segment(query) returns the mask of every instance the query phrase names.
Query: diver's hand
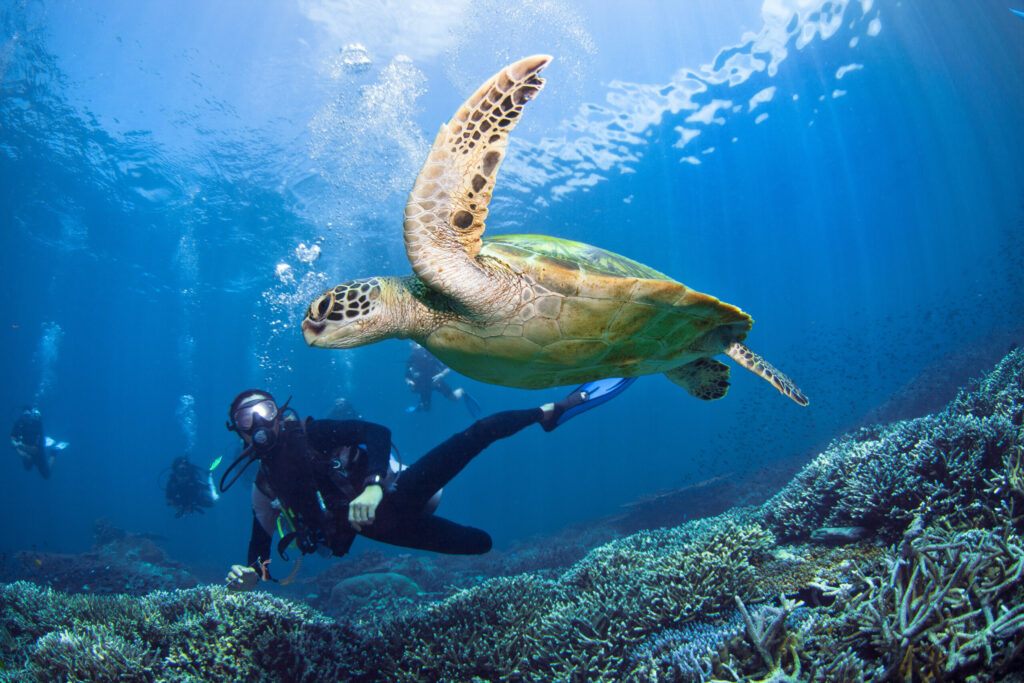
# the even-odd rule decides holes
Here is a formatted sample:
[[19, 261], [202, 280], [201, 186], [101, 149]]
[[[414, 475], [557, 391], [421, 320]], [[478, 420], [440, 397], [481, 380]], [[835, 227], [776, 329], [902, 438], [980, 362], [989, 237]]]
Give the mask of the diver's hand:
[[234, 591], [246, 592], [254, 589], [258, 582], [259, 578], [256, 570], [251, 567], [237, 564], [232, 566], [230, 571], [225, 580], [228, 589]]
[[383, 497], [383, 491], [381, 485], [371, 484], [365, 488], [362, 493], [349, 503], [349, 514], [348, 519], [351, 526], [359, 532], [364, 525], [371, 525], [375, 519], [376, 510]]

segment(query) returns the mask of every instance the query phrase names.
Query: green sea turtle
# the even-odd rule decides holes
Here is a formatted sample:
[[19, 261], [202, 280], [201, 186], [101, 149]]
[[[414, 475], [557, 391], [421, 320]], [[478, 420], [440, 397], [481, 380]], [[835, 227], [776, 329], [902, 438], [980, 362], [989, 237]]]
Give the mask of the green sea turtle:
[[532, 389], [581, 383], [599, 378], [662, 373], [700, 399], [711, 400], [724, 396], [728, 388], [729, 367], [711, 357], [723, 352], [804, 406], [808, 400], [791, 380], [742, 344], [753, 322], [742, 310], [694, 290], [638, 262], [586, 244], [540, 235], [517, 235], [481, 238], [495, 180], [509, 137], [525, 105], [545, 83], [538, 74], [552, 58], [540, 55], [523, 59], [501, 70], [471, 96], [439, 133], [405, 206], [404, 241], [414, 275], [403, 277], [375, 277], [347, 282], [325, 291], [312, 302], [301, 325], [308, 344], [328, 348], [351, 348], [394, 337], [414, 339], [459, 373], [487, 383]]

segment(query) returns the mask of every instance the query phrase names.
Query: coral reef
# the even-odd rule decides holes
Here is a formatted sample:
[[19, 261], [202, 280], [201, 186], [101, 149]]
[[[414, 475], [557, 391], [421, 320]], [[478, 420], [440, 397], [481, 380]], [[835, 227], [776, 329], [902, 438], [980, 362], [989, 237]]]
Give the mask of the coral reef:
[[20, 551], [14, 555], [14, 561], [3, 566], [2, 576], [4, 581], [27, 580], [68, 593], [95, 593], [99, 594], [128, 593], [141, 594], [155, 590], [166, 590], [196, 586], [199, 582], [184, 565], [171, 559], [152, 537], [131, 533], [113, 526], [108, 521], [101, 519], [94, 524], [94, 545], [88, 552], [77, 554], [67, 554], [36, 551]]
[[120, 596], [66, 595], [25, 582], [0, 586], [0, 644], [0, 680], [83, 681], [287, 680], [292, 681], [342, 680], [358, 669], [359, 654], [351, 631], [303, 606], [272, 598], [265, 593], [233, 594], [222, 588], [204, 587], [170, 592], [156, 591], [142, 597]]
[[949, 524], [924, 529], [917, 518], [895, 554], [885, 559], [885, 573], [880, 576], [857, 575], [852, 586], [830, 589], [836, 595], [846, 594], [844, 619], [857, 635], [847, 652], [869, 647], [881, 654], [874, 676], [883, 681], [895, 678], [920, 680], [948, 678], [955, 674], [959, 678], [982, 671], [1007, 670], [1024, 647], [1024, 608], [1021, 578], [1024, 573], [1024, 544], [1008, 526], [1000, 529], [977, 529], [957, 530]]
[[[890, 542], [897, 539], [918, 513], [935, 520], [969, 505], [981, 503], [998, 508], [1000, 497], [986, 494], [986, 478], [1007, 470], [1009, 460], [1019, 461], [1024, 439], [1020, 431], [1024, 413], [1024, 355], [1017, 349], [1004, 358], [973, 392], [963, 391], [939, 414], [881, 426], [863, 428], [832, 443], [822, 454], [795, 476], [792, 482], [762, 507], [762, 521], [782, 540], [802, 540], [821, 527], [866, 527]], [[1020, 469], [1007, 472], [1007, 487], [1020, 486]]]
[[[579, 681], [843, 681], [1019, 681], [1024, 661], [1024, 353], [1014, 351], [971, 391], [963, 391], [940, 414], [862, 430], [834, 442], [777, 495], [759, 507], [734, 508], [718, 516], [608, 540], [561, 569], [578, 547], [561, 556], [552, 550], [546, 569], [473, 581], [468, 571], [459, 577], [472, 585], [456, 589], [440, 585], [442, 563], [414, 558], [370, 558], [357, 567], [362, 576], [338, 575], [320, 591], [336, 587], [337, 619], [263, 593], [236, 595], [205, 587], [135, 597], [68, 595], [22, 582], [0, 587], [0, 680]], [[505, 556], [497, 566], [509, 570], [515, 561]]]

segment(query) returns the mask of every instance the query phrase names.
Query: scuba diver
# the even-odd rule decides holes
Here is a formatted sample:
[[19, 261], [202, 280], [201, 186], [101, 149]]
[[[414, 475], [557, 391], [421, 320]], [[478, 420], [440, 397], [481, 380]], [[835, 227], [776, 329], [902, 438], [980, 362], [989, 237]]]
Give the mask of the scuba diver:
[[332, 420], [363, 420], [362, 416], [350, 401], [343, 397], [339, 397], [335, 401], [333, 406], [327, 415], [327, 419]]
[[451, 401], [456, 402], [461, 399], [465, 402], [467, 408], [474, 419], [479, 419], [481, 411], [477, 402], [462, 388], [452, 389], [444, 379], [452, 371], [424, 348], [415, 342], [411, 342], [411, 351], [406, 364], [405, 381], [412, 392], [419, 395], [418, 405], [409, 406], [405, 411], [410, 412], [422, 411], [426, 412], [430, 411], [432, 394], [436, 391]]
[[[278, 554], [287, 562], [286, 548], [293, 543], [303, 555], [315, 552], [325, 555], [345, 556], [357, 535], [392, 545], [447, 554], [484, 554], [492, 548], [491, 537], [483, 530], [461, 525], [434, 514], [443, 487], [489, 445], [536, 423], [549, 432], [569, 419], [617, 395], [635, 380], [612, 378], [583, 384], [558, 402], [531, 409], [505, 411], [482, 418], [429, 451], [410, 466], [404, 468], [392, 456], [391, 431], [385, 426], [364, 421], [300, 420], [287, 402], [280, 408], [270, 393], [251, 389], [237, 395], [230, 406], [227, 428], [241, 436], [247, 447], [220, 479], [222, 492], [232, 485], [252, 461], [260, 462], [252, 492], [253, 519], [246, 565], [233, 565], [225, 580], [230, 590], [251, 591], [260, 580], [272, 580], [268, 570], [273, 532], [279, 531]], [[302, 563], [300, 555], [290, 575], [279, 582], [285, 585], [293, 581]], [[225, 484], [232, 469], [245, 462], [241, 469]]]
[[168, 470], [169, 474], [164, 489], [168, 505], [176, 509], [175, 518], [196, 513], [204, 513], [203, 508], [211, 507], [219, 498], [213, 480], [213, 470], [219, 462], [219, 457], [211, 467], [205, 470], [191, 463], [187, 454], [175, 459]]
[[34, 465], [44, 479], [50, 479], [56, 453], [63, 450], [68, 446], [68, 442], [57, 442], [51, 438], [44, 436], [40, 410], [25, 406], [12, 427], [11, 436], [11, 444], [22, 459], [22, 464], [25, 470], [30, 470]]

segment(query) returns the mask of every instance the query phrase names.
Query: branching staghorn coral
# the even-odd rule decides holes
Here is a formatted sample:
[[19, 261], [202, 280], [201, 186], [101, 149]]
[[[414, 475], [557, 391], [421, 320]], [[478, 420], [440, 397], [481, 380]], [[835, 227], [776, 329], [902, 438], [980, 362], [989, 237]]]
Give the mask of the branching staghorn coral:
[[37, 675], [45, 680], [114, 681], [118, 680], [153, 681], [157, 678], [151, 667], [158, 655], [156, 650], [137, 638], [125, 638], [103, 625], [85, 625], [70, 630], [52, 631], [39, 640], [29, 659]]
[[707, 681], [712, 674], [714, 658], [724, 643], [735, 637], [744, 627], [742, 617], [736, 609], [724, 618], [712, 621], [697, 620], [654, 634], [646, 639], [630, 656], [634, 666], [629, 675], [630, 680], [662, 680]]
[[[786, 628], [786, 621], [795, 609], [802, 606], [802, 602], [789, 600], [784, 596], [780, 596], [781, 608], [764, 607], [751, 616], [739, 596], [735, 596], [735, 601], [746, 625], [747, 636], [767, 668], [768, 673], [765, 678], [770, 680], [789, 679], [798, 680], [801, 672], [801, 665], [798, 649], [801, 640]], [[784, 668], [786, 656], [790, 659], [791, 672], [786, 672]]]
[[[1012, 524], [1020, 530], [1024, 522], [1024, 445], [1015, 445], [1004, 452], [1002, 469], [994, 473], [986, 482], [986, 492], [990, 498], [1000, 501], [999, 507]], [[1017, 440], [1024, 443], [1024, 437]]]
[[[761, 507], [761, 520], [782, 540], [797, 540], [824, 526], [867, 527], [886, 540], [896, 540], [913, 518], [923, 512], [935, 520], [985, 496], [992, 472], [1006, 469], [1007, 456], [1015, 459], [1024, 442], [1024, 350], [1012, 351], [972, 392], [962, 391], [946, 409], [935, 415], [862, 429], [835, 441], [800, 472], [789, 485]], [[1010, 471], [1009, 490], [1021, 485], [1020, 467]]]
[[[1021, 579], [1024, 574], [1024, 548], [1019, 537], [1010, 530], [957, 530], [947, 527], [918, 528], [911, 528], [897, 555], [887, 561], [888, 574], [881, 577], [862, 574], [847, 606], [854, 624], [882, 655], [881, 680], [931, 677], [941, 678], [954, 673], [961, 675], [981, 669], [996, 670], [1009, 664], [1005, 643], [1024, 640], [1024, 609]], [[1003, 644], [995, 650], [991, 647], [996, 642]]]
[[264, 593], [233, 594], [218, 586], [149, 594], [141, 597], [124, 595], [100, 596], [68, 595], [23, 582], [0, 586], [0, 622], [5, 623], [9, 635], [1, 663], [12, 675], [0, 672], [0, 680], [35, 681], [95, 681], [278, 680], [301, 681], [341, 680], [360, 670], [361, 655], [352, 631], [303, 606], [273, 598]]
[[470, 674], [491, 680], [621, 681], [636, 666], [634, 652], [647, 638], [727, 610], [733, 612], [733, 594], [757, 600], [756, 567], [774, 540], [769, 532], [747, 520], [749, 513], [737, 513], [714, 520], [702, 520], [678, 528], [639, 533], [597, 548], [556, 581], [527, 576], [493, 580], [459, 593], [427, 609], [427, 613], [383, 627], [381, 644], [369, 649], [390, 654], [368, 663], [389, 680], [422, 680], [425, 671], [456, 681]]

